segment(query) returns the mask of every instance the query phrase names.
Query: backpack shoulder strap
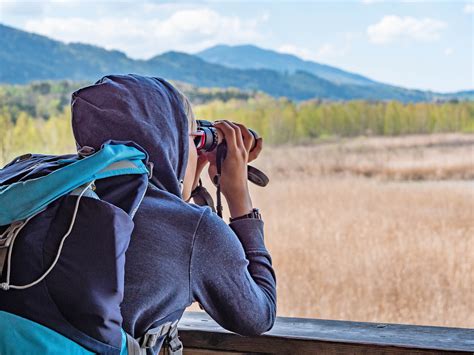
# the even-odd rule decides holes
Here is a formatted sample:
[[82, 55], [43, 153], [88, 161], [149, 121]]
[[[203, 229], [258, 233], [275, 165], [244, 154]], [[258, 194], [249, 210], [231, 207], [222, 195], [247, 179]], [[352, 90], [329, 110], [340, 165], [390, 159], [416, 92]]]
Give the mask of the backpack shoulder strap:
[[101, 150], [94, 154], [65, 166], [42, 177], [25, 181], [19, 181], [13, 184], [0, 186], [0, 222], [0, 226], [7, 225], [15, 221], [24, 220], [40, 211], [53, 201], [77, 188], [94, 180], [115, 176], [129, 174], [149, 174], [148, 170], [143, 161], [147, 159], [147, 154], [134, 147], [121, 144], [104, 144]]

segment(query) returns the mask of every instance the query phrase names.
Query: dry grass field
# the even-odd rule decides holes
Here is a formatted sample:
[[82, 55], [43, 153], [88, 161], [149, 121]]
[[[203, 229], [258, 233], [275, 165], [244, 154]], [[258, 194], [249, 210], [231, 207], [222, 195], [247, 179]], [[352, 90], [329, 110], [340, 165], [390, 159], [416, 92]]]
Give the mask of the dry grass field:
[[278, 315], [287, 316], [464, 327], [474, 327], [474, 135], [448, 135], [416, 136], [393, 138], [373, 138], [332, 141], [315, 145], [266, 149], [255, 164], [269, 174], [271, 181], [267, 188], [251, 187], [254, 205], [260, 207], [265, 219], [266, 242], [272, 256], [277, 275], [278, 295]]

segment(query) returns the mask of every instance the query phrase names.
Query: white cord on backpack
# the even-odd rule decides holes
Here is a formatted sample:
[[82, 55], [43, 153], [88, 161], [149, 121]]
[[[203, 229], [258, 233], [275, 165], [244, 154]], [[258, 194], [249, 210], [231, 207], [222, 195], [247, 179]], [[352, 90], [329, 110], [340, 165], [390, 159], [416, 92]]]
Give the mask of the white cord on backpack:
[[76, 218], [79, 206], [80, 201], [85, 192], [93, 185], [94, 181], [92, 181], [82, 190], [77, 199], [74, 210], [72, 218], [68, 230], [62, 238], [55, 258], [53, 262], [43, 275], [36, 280], [28, 284], [24, 285], [10, 285], [11, 257], [14, 244], [15, 240], [19, 233], [34, 216], [29, 217], [14, 233], [8, 253], [7, 266], [6, 282], [0, 284], [0, 289], [6, 290], [11, 289], [16, 289], [20, 290], [29, 288], [37, 284], [43, 280], [52, 270], [55, 266], [58, 261], [65, 241], [72, 231]]
[[20, 232], [26, 225], [30, 220], [42, 211], [39, 212], [32, 216], [31, 216], [24, 221], [20, 222], [16, 222], [12, 223], [0, 237], [5, 237], [6, 241], [5, 245], [8, 249], [8, 253], [7, 255], [8, 259], [7, 266], [7, 282], [0, 283], [0, 289], [7, 290], [9, 289], [10, 267], [10, 258], [11, 260], [10, 252], [12, 248], [14, 241]]

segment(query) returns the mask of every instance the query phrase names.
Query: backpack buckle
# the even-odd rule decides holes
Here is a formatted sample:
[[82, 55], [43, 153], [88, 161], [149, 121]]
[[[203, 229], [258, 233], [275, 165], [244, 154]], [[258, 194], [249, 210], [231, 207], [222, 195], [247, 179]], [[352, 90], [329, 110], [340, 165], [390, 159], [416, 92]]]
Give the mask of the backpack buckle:
[[154, 334], [146, 334], [142, 345], [143, 348], [152, 348], [156, 343], [158, 339], [159, 335], [156, 333]]
[[167, 322], [160, 326], [151, 329], [146, 332], [139, 342], [141, 348], [151, 348], [155, 346], [159, 338], [168, 333], [170, 329], [172, 324], [171, 322]]
[[181, 355], [183, 352], [183, 345], [178, 336], [178, 330], [177, 325], [179, 320], [177, 320], [171, 324], [171, 328], [168, 335], [168, 346], [169, 354], [172, 355]]

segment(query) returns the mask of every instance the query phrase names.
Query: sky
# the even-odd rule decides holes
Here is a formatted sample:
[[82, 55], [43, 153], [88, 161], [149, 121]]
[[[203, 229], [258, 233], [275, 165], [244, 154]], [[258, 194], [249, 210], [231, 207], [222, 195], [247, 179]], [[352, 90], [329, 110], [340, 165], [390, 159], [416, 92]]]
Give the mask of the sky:
[[377, 81], [410, 88], [446, 92], [474, 89], [474, 1], [393, 1], [371, 0], [333, 1], [212, 1], [190, 2], [144, 1], [130, 0], [118, 1], [58, 0], [20, 1], [0, 0], [0, 23], [66, 42], [82, 42], [122, 51], [132, 58], [147, 59], [166, 51], [173, 50], [194, 53], [217, 44], [251, 44], [281, 52], [294, 54], [304, 59], [330, 65], [366, 76]]

